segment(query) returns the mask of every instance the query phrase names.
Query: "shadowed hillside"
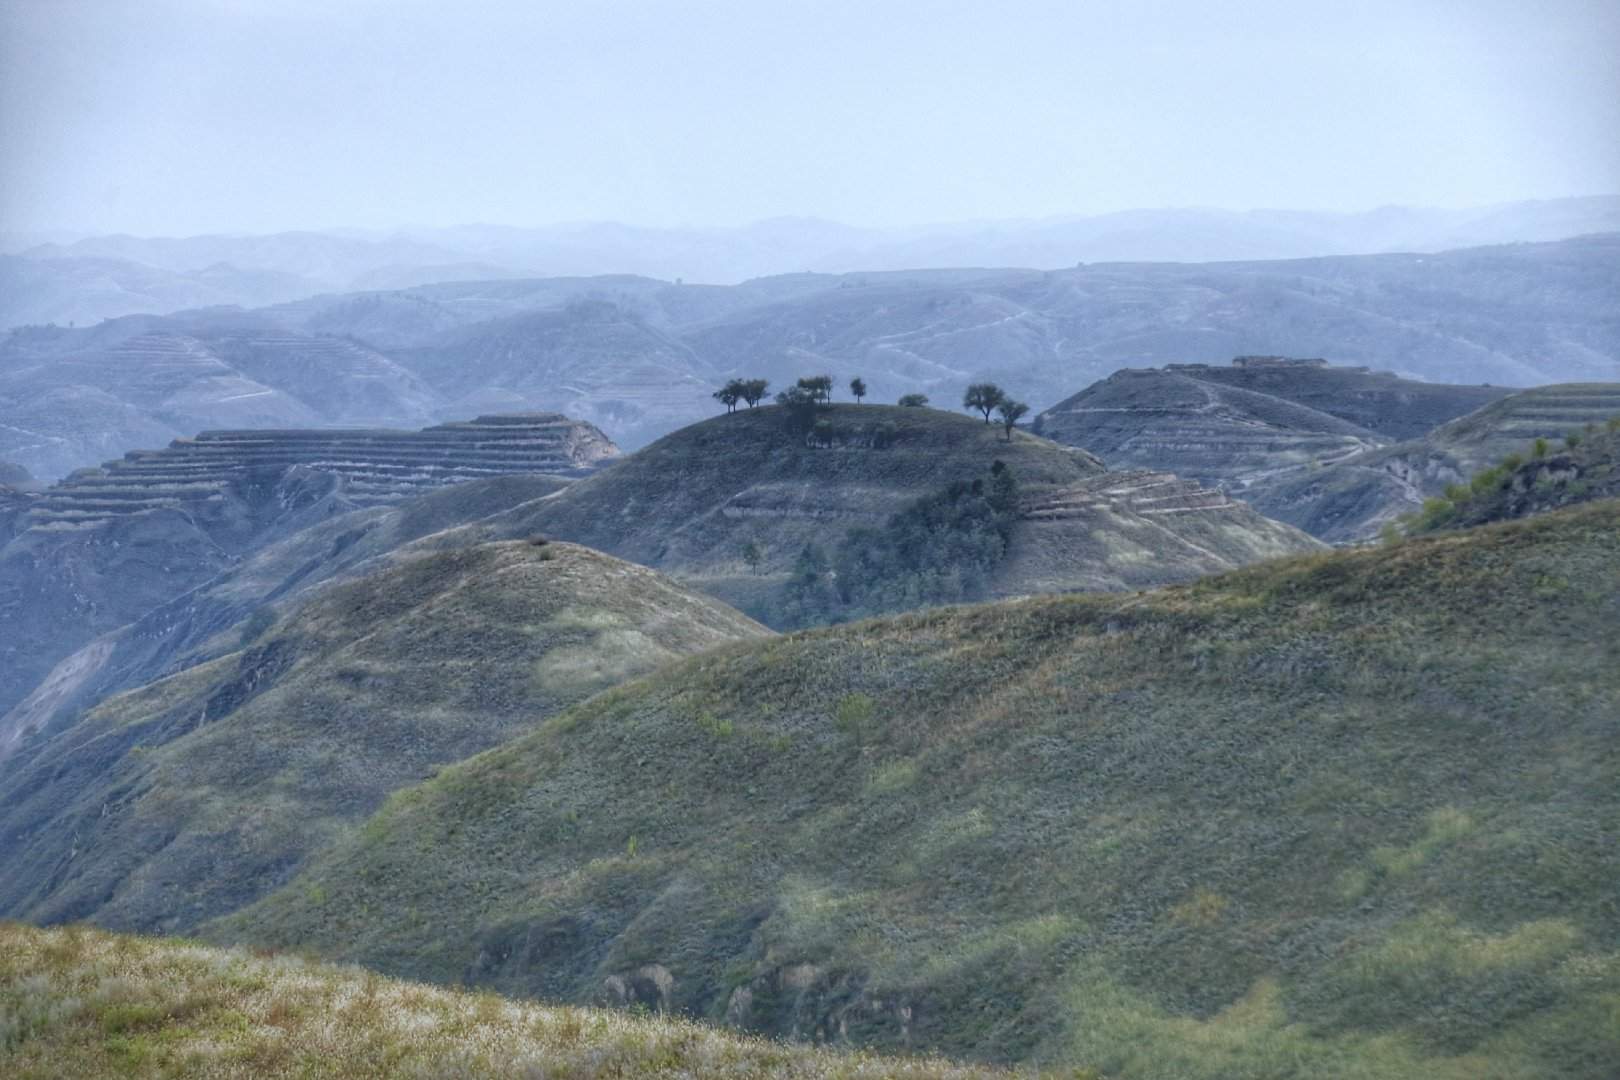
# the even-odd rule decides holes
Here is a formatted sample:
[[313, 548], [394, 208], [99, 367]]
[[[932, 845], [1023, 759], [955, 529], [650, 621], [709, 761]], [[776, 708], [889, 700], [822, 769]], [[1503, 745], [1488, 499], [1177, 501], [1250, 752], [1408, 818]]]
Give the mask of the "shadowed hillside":
[[666, 1018], [529, 1003], [384, 979], [360, 970], [309, 963], [295, 956], [255, 956], [178, 941], [115, 935], [79, 928], [44, 930], [0, 923], [0, 1061], [13, 1076], [35, 1080], [96, 1080], [141, 1074], [255, 1078], [273, 1075], [342, 1079], [407, 1076], [608, 1078], [722, 1076], [748, 1080], [992, 1080], [1010, 1073], [933, 1059], [888, 1057], [782, 1045]]
[[389, 792], [534, 726], [558, 710], [619, 681], [719, 643], [767, 634], [759, 625], [646, 569], [569, 545], [515, 541], [450, 551], [399, 551], [359, 580], [323, 589], [271, 625], [242, 632], [238, 650], [108, 701], [55, 736], [22, 741], [0, 779], [0, 912], [37, 921], [91, 919], [112, 927], [181, 930], [252, 900], [289, 878], [304, 858], [376, 808]]
[[115, 692], [131, 689], [237, 650], [248, 619], [263, 627], [274, 611], [286, 611], [308, 591], [339, 577], [364, 573], [372, 560], [431, 533], [472, 522], [563, 488], [569, 481], [550, 475], [513, 475], [451, 485], [394, 506], [379, 506], [333, 515], [255, 551], [197, 587], [183, 592], [126, 624], [97, 637], [60, 660], [12, 710], [0, 715], [0, 762], [32, 731], [48, 731]]
[[870, 1047], [921, 1046], [986, 1059], [1085, 1064], [1122, 1077], [1609, 1077], [1619, 1052], [1620, 914], [1612, 900], [1620, 852], [1620, 503], [1608, 501], [1395, 547], [1304, 556], [1149, 594], [1040, 599], [943, 610], [724, 648], [601, 695], [513, 741], [395, 795], [370, 822], [267, 901], [206, 929], [214, 939], [305, 947], [413, 977], [464, 982], [563, 1000], [669, 1007], [769, 1033], [837, 1032]]

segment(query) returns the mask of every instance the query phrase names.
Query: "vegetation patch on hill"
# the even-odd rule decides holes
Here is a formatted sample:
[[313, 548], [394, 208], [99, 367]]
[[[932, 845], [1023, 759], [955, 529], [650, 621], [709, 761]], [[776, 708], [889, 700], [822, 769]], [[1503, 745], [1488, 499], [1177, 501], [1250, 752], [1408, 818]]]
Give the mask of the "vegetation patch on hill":
[[1018, 486], [1013, 471], [997, 459], [985, 476], [956, 481], [933, 495], [917, 500], [880, 526], [849, 529], [830, 556], [820, 545], [807, 544], [796, 562], [793, 576], [782, 586], [771, 612], [773, 624], [792, 627], [839, 622], [876, 614], [982, 599], [988, 594], [992, 573], [1005, 555], [1019, 515]]
[[1426, 500], [1422, 510], [1404, 523], [1407, 532], [1423, 533], [1445, 528], [1461, 528], [1534, 514], [1584, 501], [1620, 496], [1620, 415], [1600, 426], [1593, 422], [1566, 435], [1557, 449], [1545, 438], [1537, 438], [1526, 453], [1511, 453], [1495, 466], [1475, 474], [1466, 484], [1448, 485], [1443, 494]]
[[1620, 845], [1620, 503], [1612, 500], [1402, 545], [1297, 557], [1157, 592], [1038, 599], [945, 609], [724, 647], [597, 696], [519, 738], [394, 795], [371, 820], [266, 901], [204, 929], [211, 939], [304, 947], [399, 974], [573, 1001], [668, 1009], [766, 1033], [997, 1060], [1079, 1065], [1126, 1077], [1606, 1078], [1620, 1056]]
[[310, 963], [294, 955], [268, 955], [210, 948], [180, 941], [111, 934], [77, 927], [49, 930], [0, 923], [0, 1068], [15, 1080], [95, 1080], [133, 1076], [363, 1078], [533, 1077], [602, 1078], [714, 1076], [816, 1080], [987, 1080], [1008, 1073], [934, 1059], [882, 1057], [770, 1042], [666, 1017], [511, 1001], [489, 993], [456, 992], [388, 979], [358, 969]]

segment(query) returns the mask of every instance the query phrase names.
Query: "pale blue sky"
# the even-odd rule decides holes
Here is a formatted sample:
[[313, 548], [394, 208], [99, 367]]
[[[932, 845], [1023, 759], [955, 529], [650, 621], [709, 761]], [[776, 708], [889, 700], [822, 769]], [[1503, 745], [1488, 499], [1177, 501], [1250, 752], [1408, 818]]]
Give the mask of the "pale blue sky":
[[655, 225], [733, 224], [780, 215], [812, 215], [865, 225], [1092, 213], [1134, 207], [1363, 209], [1388, 203], [1446, 206], [1620, 191], [1620, 3], [1615, 0], [1438, 0], [1217, 3], [1201, 0], [934, 2], [575, 0], [569, 3], [396, 0], [0, 0], [0, 230], [62, 229], [160, 234], [489, 221], [516, 224], [608, 219]]

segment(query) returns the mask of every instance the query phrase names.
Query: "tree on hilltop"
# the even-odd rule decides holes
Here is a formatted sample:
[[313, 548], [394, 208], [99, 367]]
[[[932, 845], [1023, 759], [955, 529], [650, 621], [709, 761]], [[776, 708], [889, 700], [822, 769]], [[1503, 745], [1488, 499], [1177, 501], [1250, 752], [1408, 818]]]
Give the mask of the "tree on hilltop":
[[969, 386], [963, 398], [963, 408], [980, 411], [983, 415], [984, 421], [988, 426], [992, 414], [1006, 397], [1005, 392], [994, 383], [980, 383]]
[[1029, 406], [1025, 403], [1013, 400], [1009, 397], [1004, 397], [996, 406], [996, 410], [1005, 429], [1006, 439], [1010, 442], [1012, 432], [1018, 420], [1029, 411]]
[[902, 396], [898, 399], [898, 405], [902, 407], [926, 407], [929, 403], [929, 399], [927, 395], [919, 393], [909, 393]]
[[813, 400], [823, 402], [829, 402], [834, 380], [831, 375], [819, 375], [815, 376], [800, 378], [797, 383], [798, 387], [803, 389], [811, 395]]
[[741, 382], [741, 396], [751, 409], [756, 406], [765, 396], [769, 387], [769, 382], [765, 379], [748, 379]]
[[745, 384], [742, 379], [730, 379], [721, 389], [714, 392], [712, 396], [726, 405], [728, 413], [734, 411], [739, 400], [743, 399]]
[[849, 382], [849, 388], [852, 395], [858, 403], [866, 396], [868, 389], [863, 379], [856, 377]]

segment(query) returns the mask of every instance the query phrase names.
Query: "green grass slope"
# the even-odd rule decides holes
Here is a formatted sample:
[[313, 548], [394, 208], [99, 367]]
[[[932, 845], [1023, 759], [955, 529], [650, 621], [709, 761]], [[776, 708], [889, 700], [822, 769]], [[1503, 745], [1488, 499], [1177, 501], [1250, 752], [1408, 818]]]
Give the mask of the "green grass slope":
[[[1041, 529], [1015, 528], [1012, 548], [1046, 547], [1065, 553], [1063, 559], [1012, 558], [993, 576], [989, 596], [1069, 589], [1122, 588], [1178, 580], [1313, 546], [1311, 539], [1236, 505], [1147, 513], [1130, 499], [1105, 499], [1088, 486], [1109, 480], [1100, 463], [1088, 453], [1016, 430], [1008, 441], [1001, 428], [968, 416], [925, 408], [839, 404], [821, 411], [829, 433], [820, 440], [792, 431], [780, 406], [744, 409], [684, 428], [560, 493], [491, 520], [494, 535], [544, 534], [583, 544], [669, 573], [769, 622], [773, 597], [794, 572], [795, 562], [808, 543], [832, 550], [852, 527], [879, 527], [904, 508], [957, 482], [984, 479], [997, 459], [1011, 468], [1027, 503], [1060, 502], [1075, 487], [1075, 513], [1046, 518]], [[757, 566], [744, 560], [750, 546], [760, 554]], [[1181, 532], [1198, 535], [1190, 544], [1176, 540]]]
[[604, 687], [719, 643], [767, 634], [758, 623], [645, 569], [572, 545], [510, 541], [448, 551], [403, 550], [365, 577], [321, 590], [233, 652], [109, 700], [57, 735], [18, 750], [0, 780], [0, 913], [42, 922], [89, 919], [114, 928], [182, 930], [256, 898], [287, 879], [306, 857], [378, 807], [388, 793], [532, 727]]
[[109, 934], [76, 927], [51, 931], [0, 923], [0, 1071], [15, 1080], [94, 1080], [143, 1076], [201, 1077], [406, 1078], [554, 1077], [563, 1080], [713, 1076], [815, 1080], [972, 1080], [1008, 1074], [934, 1059], [892, 1058], [788, 1046], [672, 1019], [511, 1001], [488, 993], [455, 992], [387, 979], [359, 970], [309, 963], [294, 956], [257, 956], [178, 941]]
[[432, 533], [470, 522], [564, 488], [570, 481], [546, 475], [508, 475], [450, 485], [393, 506], [367, 508], [330, 517], [252, 553], [210, 581], [170, 599], [129, 624], [98, 637], [65, 658], [12, 709], [0, 715], [0, 762], [31, 732], [49, 732], [114, 693], [144, 685], [166, 675], [238, 650], [247, 619], [263, 621], [297, 603], [304, 594], [334, 579], [361, 572], [370, 561]]
[[413, 977], [476, 984], [564, 1001], [639, 1004], [723, 1020], [752, 1031], [1005, 1060], [1071, 1063], [1126, 1077], [1612, 1077], [1620, 1039], [1620, 503], [1609, 501], [1391, 547], [1301, 556], [1154, 593], [1047, 598], [945, 609], [721, 648], [595, 697], [524, 736], [398, 793], [361, 829], [268, 899], [203, 931], [214, 939], [301, 947]]

